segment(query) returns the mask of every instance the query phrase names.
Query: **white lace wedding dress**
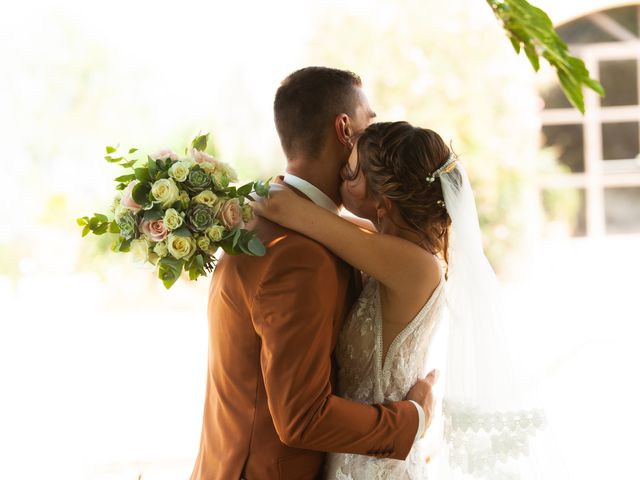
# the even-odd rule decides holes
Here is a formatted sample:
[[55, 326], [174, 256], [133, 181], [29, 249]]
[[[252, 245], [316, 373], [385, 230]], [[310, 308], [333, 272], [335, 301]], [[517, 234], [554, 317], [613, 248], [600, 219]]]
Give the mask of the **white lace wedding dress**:
[[[346, 399], [371, 404], [402, 400], [418, 378], [424, 377], [431, 338], [445, 309], [445, 280], [442, 272], [439, 285], [412, 321], [398, 334], [389, 347], [386, 357], [382, 359], [382, 321], [379, 285], [374, 278], [369, 279], [345, 323], [336, 348], [336, 358], [339, 365], [338, 394]], [[427, 479], [424, 444], [421, 440], [416, 442], [405, 461], [352, 454], [329, 453], [324, 478], [334, 480], [372, 480]]]

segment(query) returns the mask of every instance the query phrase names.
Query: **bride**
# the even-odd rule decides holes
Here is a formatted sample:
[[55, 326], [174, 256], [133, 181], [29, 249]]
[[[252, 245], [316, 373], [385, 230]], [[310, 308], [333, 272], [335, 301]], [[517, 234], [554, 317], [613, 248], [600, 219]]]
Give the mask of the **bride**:
[[[415, 444], [405, 461], [330, 452], [326, 463], [325, 478], [335, 480], [429, 478], [537, 478], [526, 461], [532, 439], [545, 422], [540, 410], [523, 409], [524, 400], [517, 395], [506, 352], [501, 350], [495, 275], [483, 253], [474, 198], [464, 169], [439, 135], [431, 130], [415, 127], [406, 122], [373, 123], [357, 139], [347, 164], [343, 167], [341, 194], [345, 207], [359, 218], [340, 218], [278, 184], [273, 185], [268, 199], [253, 204], [257, 214], [320, 242], [363, 273], [365, 285], [342, 330], [335, 352], [338, 367], [338, 396], [369, 404], [401, 400], [418, 378], [424, 378], [441, 331], [446, 332], [446, 358], [438, 369], [444, 373], [445, 387], [439, 433], [434, 419], [424, 438]], [[429, 458], [438, 449], [433, 462]]]

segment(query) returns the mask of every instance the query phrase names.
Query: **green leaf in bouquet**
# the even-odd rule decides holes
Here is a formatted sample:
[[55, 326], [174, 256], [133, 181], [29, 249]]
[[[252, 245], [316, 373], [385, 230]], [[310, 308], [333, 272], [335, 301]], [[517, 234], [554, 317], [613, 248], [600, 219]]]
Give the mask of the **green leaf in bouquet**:
[[137, 161], [136, 159], [133, 159], [128, 161], [120, 163], [119, 165], [125, 168], [129, 168], [133, 166]]
[[129, 154], [132, 154], [136, 152], [137, 151], [139, 150], [136, 148], [130, 148], [128, 151]]
[[117, 176], [114, 180], [118, 182], [128, 182], [136, 178], [135, 174], [125, 174], [127, 175], [122, 175], [118, 177]]
[[132, 197], [137, 204], [144, 206], [149, 205], [149, 201], [148, 197], [151, 191], [151, 185], [146, 182], [142, 182], [135, 185], [132, 190]]
[[237, 195], [239, 196], [243, 196], [243, 197], [248, 195], [253, 191], [254, 183], [253, 181], [242, 186], [237, 189]]
[[192, 142], [192, 146], [195, 150], [202, 151], [206, 150], [208, 141], [209, 133], [205, 133], [207, 134], [197, 136]]
[[183, 226], [171, 232], [175, 235], [182, 237], [192, 237], [192, 233], [191, 232], [187, 227]]
[[93, 230], [93, 233], [96, 235], [101, 235], [107, 232], [109, 225], [108, 223], [102, 223]]
[[534, 45], [532, 44], [526, 44], [525, 47], [525, 53], [535, 71], [539, 71], [540, 67], [539, 59], [538, 54]]
[[127, 184], [123, 183], [118, 184], [115, 188], [117, 190], [124, 190], [127, 186]]
[[143, 221], [152, 221], [162, 219], [164, 215], [164, 213], [162, 209], [159, 205], [152, 205], [154, 206], [150, 209], [145, 211], [143, 217]]
[[134, 170], [135, 174], [135, 178], [136, 178], [141, 182], [146, 182], [151, 181], [151, 178], [149, 169], [144, 167], [142, 168], [137, 168]]
[[78, 218], [76, 219], [78, 225], [81, 226], [87, 225], [89, 220], [89, 217], [85, 216], [84, 217]]
[[204, 259], [201, 254], [197, 254], [192, 257], [185, 266], [185, 269], [188, 269], [189, 275], [190, 280], [195, 280], [202, 275], [206, 275], [204, 268]]
[[168, 256], [159, 260], [158, 265], [158, 276], [162, 281], [166, 289], [169, 289], [176, 282], [182, 272], [184, 264], [184, 260], [178, 260], [172, 257]]
[[113, 153], [117, 151], [117, 147], [110, 146], [106, 146], [106, 153], [109, 154]]
[[249, 253], [255, 256], [264, 256], [266, 253], [266, 249], [263, 243], [257, 237], [253, 236], [248, 243], [248, 247]]
[[109, 232], [115, 234], [120, 233], [120, 229], [115, 220], [109, 223]]
[[119, 157], [115, 158], [110, 155], [107, 155], [103, 158], [109, 162], [112, 163], [116, 163], [122, 160], [123, 160], [124, 157]]
[[242, 235], [243, 230], [239, 229], [236, 229], [234, 234], [232, 238], [232, 249], [235, 249], [239, 242]]
[[148, 170], [148, 174], [150, 178], [155, 178], [159, 168], [157, 161], [149, 156], [148, 157], [147, 166]]
[[267, 197], [269, 192], [271, 178], [265, 181], [259, 181], [255, 182], [254, 186], [254, 190], [257, 195], [261, 197]]
[[94, 218], [95, 218], [100, 222], [107, 222], [108, 220], [107, 216], [103, 214], [98, 213], [94, 213]]
[[131, 239], [125, 239], [124, 237], [120, 236], [114, 243], [112, 246], [112, 250], [115, 252], [129, 252], [130, 250]]
[[82, 231], [82, 237], [86, 236], [90, 231], [90, 227], [89, 225], [85, 225]]

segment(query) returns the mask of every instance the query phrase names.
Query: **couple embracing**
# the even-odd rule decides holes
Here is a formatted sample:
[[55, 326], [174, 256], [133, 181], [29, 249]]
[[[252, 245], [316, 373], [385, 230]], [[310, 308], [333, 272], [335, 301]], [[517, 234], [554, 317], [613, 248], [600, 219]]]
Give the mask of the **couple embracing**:
[[[452, 151], [436, 132], [404, 122], [373, 123], [375, 115], [362, 88], [360, 77], [350, 72], [324, 67], [308, 67], [290, 74], [281, 84], [274, 99], [275, 123], [287, 161], [286, 174], [272, 184], [269, 199], [254, 203], [257, 216], [249, 228], [256, 229], [268, 252], [262, 257], [223, 255], [211, 281], [208, 307], [209, 333], [207, 382], [200, 447], [190, 480], [414, 479], [430, 477], [425, 437], [438, 410], [433, 389], [440, 372], [426, 369], [433, 337], [447, 313], [448, 279], [465, 272], [465, 263], [480, 255], [479, 269], [487, 268], [480, 244], [475, 207], [465, 172]], [[458, 258], [459, 271], [449, 264], [450, 230], [454, 222], [471, 224], [471, 245]], [[354, 215], [341, 215], [342, 206]]]

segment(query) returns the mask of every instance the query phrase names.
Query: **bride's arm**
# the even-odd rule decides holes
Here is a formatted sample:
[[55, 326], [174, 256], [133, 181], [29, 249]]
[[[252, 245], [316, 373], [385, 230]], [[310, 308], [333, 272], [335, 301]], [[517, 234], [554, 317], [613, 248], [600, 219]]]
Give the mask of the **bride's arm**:
[[376, 233], [360, 227], [341, 217], [297, 195], [286, 188], [272, 190], [270, 199], [252, 203], [256, 213], [274, 222], [301, 233], [323, 244], [348, 263], [373, 277], [391, 289], [406, 289], [408, 285], [416, 285], [425, 282], [425, 272], [436, 272], [436, 265], [431, 256], [426, 254], [424, 250], [410, 241], [395, 236]]

